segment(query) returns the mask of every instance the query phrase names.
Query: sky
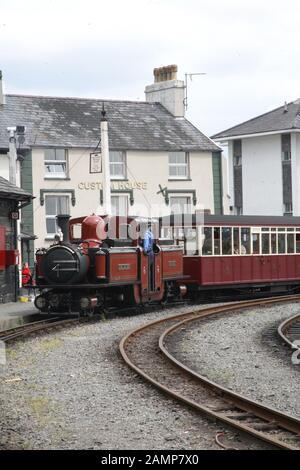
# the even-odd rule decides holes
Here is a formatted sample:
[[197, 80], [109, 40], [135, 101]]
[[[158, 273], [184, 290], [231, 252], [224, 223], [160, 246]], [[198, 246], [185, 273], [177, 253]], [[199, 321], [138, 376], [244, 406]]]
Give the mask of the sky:
[[153, 82], [153, 68], [171, 64], [178, 64], [178, 79], [184, 79], [185, 73], [206, 73], [188, 82], [188, 108], [186, 116], [203, 132], [209, 136], [300, 97], [300, 64], [299, 55], [300, 33], [299, 23], [300, 13], [300, 2], [296, 0], [274, 1], [250, 0], [34, 0], [0, 0], [0, 69], [3, 73], [5, 93], [139, 100], [144, 100], [144, 88]]

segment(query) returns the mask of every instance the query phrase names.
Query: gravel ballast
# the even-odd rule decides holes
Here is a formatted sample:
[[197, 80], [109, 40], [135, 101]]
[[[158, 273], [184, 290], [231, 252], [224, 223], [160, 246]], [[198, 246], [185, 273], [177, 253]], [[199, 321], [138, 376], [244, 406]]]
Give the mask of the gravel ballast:
[[87, 324], [43, 335], [18, 342], [8, 347], [6, 366], [0, 366], [1, 397], [0, 406], [0, 425], [1, 431], [0, 448], [5, 449], [185, 449], [220, 449], [215, 442], [216, 431], [225, 430], [225, 441], [241, 448], [260, 449], [269, 447], [245, 436], [241, 437], [233, 430], [224, 428], [220, 423], [216, 424], [164, 396], [150, 385], [145, 383], [124, 364], [118, 351], [119, 340], [128, 332], [140, 325], [165, 315], [170, 315], [196, 309], [190, 306], [153, 313]]
[[217, 383], [267, 405], [294, 416], [300, 419], [300, 404], [299, 400], [300, 392], [300, 365], [292, 364], [292, 351], [283, 345], [277, 334], [277, 328], [282, 321], [300, 312], [300, 303], [278, 304], [278, 305], [248, 310], [241, 313], [234, 313], [195, 322], [179, 332], [174, 334], [168, 343], [169, 349], [187, 366]]

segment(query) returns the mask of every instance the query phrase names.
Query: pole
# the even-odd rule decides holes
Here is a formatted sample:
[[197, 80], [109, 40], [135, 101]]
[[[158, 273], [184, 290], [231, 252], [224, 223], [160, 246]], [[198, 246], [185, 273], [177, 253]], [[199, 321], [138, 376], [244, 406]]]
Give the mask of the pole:
[[17, 162], [17, 157], [16, 140], [15, 135], [16, 127], [8, 127], [7, 130], [9, 133], [9, 179], [10, 183], [16, 185]]
[[101, 136], [101, 148], [102, 160], [103, 182], [103, 203], [104, 215], [111, 215], [111, 197], [110, 174], [109, 150], [108, 133], [108, 124], [106, 116], [106, 113], [104, 109], [104, 103], [101, 114], [102, 115], [101, 120], [100, 126]]

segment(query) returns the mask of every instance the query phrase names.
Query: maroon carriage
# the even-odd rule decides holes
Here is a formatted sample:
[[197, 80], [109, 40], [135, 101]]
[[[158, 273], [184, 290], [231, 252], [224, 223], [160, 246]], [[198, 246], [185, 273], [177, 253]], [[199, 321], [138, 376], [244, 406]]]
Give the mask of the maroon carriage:
[[261, 216], [199, 215], [178, 214], [164, 217], [160, 221], [162, 234], [174, 239], [176, 245], [183, 247], [184, 253], [183, 265], [185, 274], [191, 277], [184, 282], [189, 286], [189, 291], [195, 293], [216, 292], [232, 290], [255, 292], [268, 292], [295, 291], [299, 288], [300, 280], [300, 217]]

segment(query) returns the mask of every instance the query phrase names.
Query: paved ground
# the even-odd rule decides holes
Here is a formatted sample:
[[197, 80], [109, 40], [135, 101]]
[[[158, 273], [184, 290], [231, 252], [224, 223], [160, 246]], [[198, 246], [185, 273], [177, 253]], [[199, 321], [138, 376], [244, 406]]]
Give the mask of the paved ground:
[[11, 303], [0, 304], [0, 331], [9, 328], [20, 325], [24, 322], [24, 317], [27, 317], [31, 315], [37, 314], [38, 312], [34, 306], [33, 302], [13, 302]]

